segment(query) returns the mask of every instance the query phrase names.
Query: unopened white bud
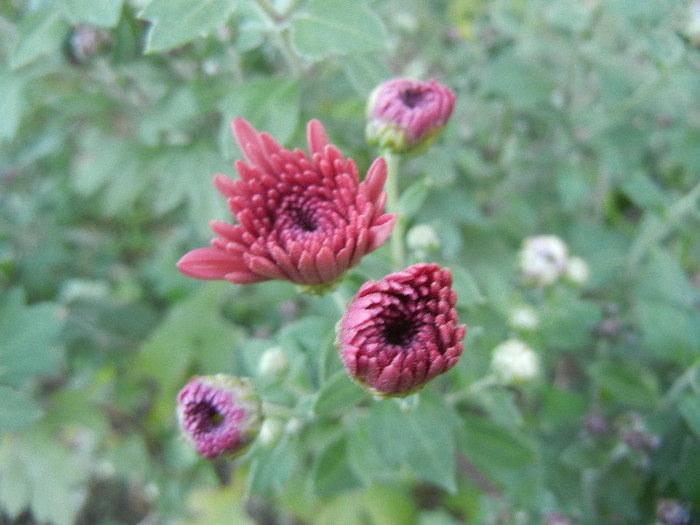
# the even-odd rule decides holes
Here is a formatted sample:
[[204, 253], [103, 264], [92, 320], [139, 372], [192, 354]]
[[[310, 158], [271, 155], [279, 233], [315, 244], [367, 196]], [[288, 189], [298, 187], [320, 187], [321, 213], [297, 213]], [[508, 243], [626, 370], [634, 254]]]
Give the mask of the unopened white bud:
[[526, 238], [523, 242], [519, 255], [519, 265], [521, 273], [526, 280], [540, 286], [550, 285], [557, 281], [563, 274], [566, 268], [568, 252], [567, 246], [559, 237], [552, 235], [541, 235]]
[[275, 417], [268, 417], [263, 422], [258, 436], [258, 440], [263, 447], [272, 447], [279, 441], [284, 431], [284, 425], [283, 421]]
[[539, 374], [539, 359], [536, 353], [522, 341], [515, 339], [510, 339], [498, 345], [492, 352], [491, 367], [493, 371], [501, 383], [508, 385], [520, 384], [533, 379]]
[[264, 352], [261, 357], [258, 365], [258, 369], [260, 376], [269, 380], [274, 381], [280, 380], [286, 373], [289, 367], [289, 358], [281, 347], [272, 347]]
[[572, 283], [578, 285], [584, 284], [588, 279], [590, 275], [590, 270], [588, 265], [582, 257], [573, 256], [568, 259], [565, 272], [566, 279]]
[[508, 318], [508, 323], [514, 330], [532, 331], [538, 328], [539, 324], [539, 317], [535, 308], [527, 305], [521, 305], [513, 308], [511, 311]]
[[419, 224], [412, 227], [407, 234], [407, 245], [411, 250], [422, 253], [434, 251], [440, 248], [440, 242], [433, 228], [427, 224]]

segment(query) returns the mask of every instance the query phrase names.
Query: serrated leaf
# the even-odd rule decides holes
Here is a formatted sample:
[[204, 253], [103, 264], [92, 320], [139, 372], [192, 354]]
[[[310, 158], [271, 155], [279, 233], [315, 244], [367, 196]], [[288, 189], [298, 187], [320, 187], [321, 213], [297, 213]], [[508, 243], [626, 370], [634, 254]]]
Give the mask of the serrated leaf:
[[338, 2], [334, 0], [312, 0], [306, 11], [299, 14], [293, 19], [291, 25], [293, 46], [300, 55], [311, 60], [319, 60], [332, 54], [342, 55], [380, 50], [387, 46], [386, 32], [383, 22], [367, 7], [356, 2]]
[[348, 464], [347, 453], [347, 446], [345, 437], [343, 436], [326, 447], [319, 455], [314, 463], [312, 474], [312, 479], [315, 493], [321, 496], [326, 496], [347, 490], [351, 490], [360, 486], [360, 482], [356, 477]]
[[225, 25], [235, 8], [235, 2], [228, 0], [151, 0], [137, 16], [152, 22], [147, 35], [146, 52], [152, 52], [168, 50], [185, 44], [200, 37], [206, 36], [212, 31]]
[[29, 398], [25, 393], [10, 387], [4, 386], [0, 386], [0, 433], [15, 430], [27, 425], [37, 420], [42, 416], [43, 412], [39, 405]]
[[353, 405], [367, 397], [367, 393], [362, 390], [357, 384], [350, 380], [345, 370], [340, 370], [332, 376], [324, 383], [313, 406], [314, 413], [320, 415], [325, 415], [333, 413]]
[[68, 17], [73, 24], [84, 23], [91, 24], [97, 26], [110, 28], [116, 26], [119, 20], [123, 4], [123, 0], [60, 0]]
[[223, 114], [220, 136], [221, 148], [228, 158], [241, 157], [240, 152], [237, 147], [231, 131], [231, 122], [234, 117], [244, 117], [260, 132], [264, 131], [272, 134], [275, 139], [281, 144], [285, 144], [289, 139], [296, 129], [299, 122], [301, 86], [297, 80], [291, 79], [270, 78], [270, 79], [251, 81], [236, 87], [229, 92], [222, 100], [219, 107]]
[[17, 69], [30, 63], [42, 56], [56, 51], [60, 49], [68, 31], [68, 26], [61, 18], [58, 10], [44, 9], [37, 11], [22, 19], [17, 30], [19, 36], [12, 48], [10, 54], [10, 65], [12, 69]]

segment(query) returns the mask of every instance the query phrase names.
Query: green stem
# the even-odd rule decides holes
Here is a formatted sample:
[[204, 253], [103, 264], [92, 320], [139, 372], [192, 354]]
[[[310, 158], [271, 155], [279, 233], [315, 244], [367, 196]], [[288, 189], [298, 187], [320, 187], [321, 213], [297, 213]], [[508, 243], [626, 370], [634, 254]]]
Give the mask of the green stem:
[[648, 223], [646, 228], [642, 231], [633, 244], [631, 248], [628, 263], [628, 274], [632, 275], [646, 252], [655, 244], [665, 237], [675, 226], [678, 221], [685, 215], [693, 210], [696, 205], [696, 201], [700, 198], [700, 181], [689, 192], [666, 209], [665, 217], [653, 219]]
[[385, 149], [382, 154], [386, 161], [387, 165], [387, 180], [386, 184], [387, 198], [387, 207], [389, 212], [396, 214], [396, 223], [390, 239], [391, 256], [394, 269], [398, 271], [404, 268], [405, 260], [404, 235], [405, 225], [405, 217], [398, 211], [399, 190], [398, 183], [400, 160], [400, 156], [392, 151]]

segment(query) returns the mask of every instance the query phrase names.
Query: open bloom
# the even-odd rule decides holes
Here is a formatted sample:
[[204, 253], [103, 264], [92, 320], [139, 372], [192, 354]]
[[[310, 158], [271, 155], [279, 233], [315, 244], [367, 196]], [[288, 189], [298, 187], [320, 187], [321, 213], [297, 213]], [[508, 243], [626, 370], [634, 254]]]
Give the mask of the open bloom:
[[367, 111], [367, 119], [366, 136], [369, 143], [384, 148], [388, 148], [398, 153], [429, 145], [448, 122], [455, 104], [455, 95], [451, 90], [432, 79], [426, 82], [403, 78], [399, 78], [382, 83], [370, 94]]
[[191, 442], [203, 457], [212, 458], [225, 454], [234, 456], [242, 453], [258, 434], [262, 423], [261, 404], [251, 380], [222, 374], [194, 377], [177, 395], [177, 415], [183, 435]]
[[377, 159], [371, 166], [364, 181], [360, 183], [357, 169], [353, 159], [346, 160], [335, 146], [329, 144], [323, 127], [316, 119], [309, 122], [307, 132], [310, 156], [299, 150], [291, 151], [284, 149], [267, 133], [259, 133], [245, 119], [235, 118], [232, 124], [234, 135], [247, 162], [238, 160], [235, 166], [241, 179], [233, 181], [222, 175], [215, 175], [214, 184], [228, 200], [228, 205], [238, 224], [234, 225], [212, 220], [211, 227], [218, 237], [212, 240], [211, 247], [192, 250], [177, 263], [181, 272], [193, 278], [216, 280], [225, 279], [238, 284], [250, 284], [272, 279], [288, 280], [301, 285], [319, 285], [333, 282], [365, 255], [381, 246], [389, 236], [395, 223], [395, 215], [382, 214], [386, 196], [382, 190], [386, 177], [386, 165], [383, 159]]
[[400, 272], [390, 274], [379, 282], [368, 281], [360, 289], [347, 310], [339, 326], [338, 343], [341, 358], [348, 372], [355, 380], [377, 396], [403, 396], [419, 390], [425, 383], [453, 367], [462, 353], [462, 342], [466, 329], [465, 325], [457, 325], [456, 294], [452, 288], [452, 276], [448, 268], [441, 270], [437, 264], [418, 263]]

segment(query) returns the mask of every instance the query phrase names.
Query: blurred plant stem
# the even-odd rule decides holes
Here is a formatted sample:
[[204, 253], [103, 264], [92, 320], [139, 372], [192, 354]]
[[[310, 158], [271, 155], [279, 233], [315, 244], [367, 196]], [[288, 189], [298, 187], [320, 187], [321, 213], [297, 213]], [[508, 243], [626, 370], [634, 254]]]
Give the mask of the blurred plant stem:
[[627, 269], [628, 277], [634, 276], [639, 264], [644, 256], [650, 249], [664, 238], [674, 228], [681, 218], [693, 211], [700, 196], [700, 181], [689, 192], [668, 207], [662, 217], [655, 215], [649, 216], [643, 224], [642, 230], [635, 240], [629, 252]]
[[398, 271], [404, 268], [405, 255], [404, 240], [405, 218], [398, 208], [399, 192], [398, 176], [400, 165], [400, 155], [393, 152], [387, 148], [382, 150], [381, 154], [385, 158], [387, 165], [387, 180], [386, 184], [387, 198], [387, 207], [389, 212], [396, 214], [396, 223], [390, 238], [392, 264], [395, 270]]
[[256, 0], [258, 5], [275, 24], [276, 30], [274, 34], [277, 45], [292, 76], [297, 78], [301, 76], [303, 71], [301, 60], [291, 44], [291, 33], [288, 26], [287, 21], [296, 6], [297, 1], [291, 1], [284, 11], [279, 11], [271, 0]]

